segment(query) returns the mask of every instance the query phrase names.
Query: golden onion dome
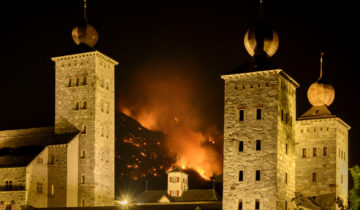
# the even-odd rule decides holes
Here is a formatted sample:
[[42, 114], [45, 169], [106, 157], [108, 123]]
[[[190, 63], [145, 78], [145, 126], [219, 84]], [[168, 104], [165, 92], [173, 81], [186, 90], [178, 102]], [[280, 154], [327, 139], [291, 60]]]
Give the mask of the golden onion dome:
[[335, 91], [332, 85], [319, 81], [317, 81], [310, 86], [307, 92], [307, 96], [310, 103], [314, 106], [322, 106], [324, 105], [329, 106], [333, 103], [335, 96]]
[[314, 82], [309, 88], [307, 94], [308, 99], [310, 103], [314, 106], [322, 106], [324, 105], [329, 106], [333, 103], [335, 96], [335, 91], [332, 85], [326, 82], [322, 79], [323, 69], [323, 58], [324, 54], [325, 53], [321, 52], [320, 61], [320, 76], [317, 82]]
[[82, 43], [86, 44], [91, 47], [94, 47], [98, 40], [98, 34], [95, 28], [91, 25], [87, 23], [83, 24], [82, 24], [73, 28], [72, 33], [72, 37], [75, 43], [78, 45]]
[[279, 46], [279, 39], [278, 35], [271, 25], [267, 24], [262, 20], [261, 19], [258, 23], [251, 27], [247, 30], [244, 39], [244, 44], [247, 51], [252, 57], [255, 57], [259, 55], [263, 55], [265, 54], [268, 58], [269, 57], [273, 56], [276, 52]]
[[96, 30], [92, 25], [88, 24], [87, 17], [87, 4], [86, 0], [84, 0], [84, 14], [83, 18], [81, 22], [78, 26], [74, 27], [72, 31], [72, 37], [75, 43], [78, 45], [82, 43], [86, 44], [91, 47], [94, 47], [98, 40], [98, 34]]

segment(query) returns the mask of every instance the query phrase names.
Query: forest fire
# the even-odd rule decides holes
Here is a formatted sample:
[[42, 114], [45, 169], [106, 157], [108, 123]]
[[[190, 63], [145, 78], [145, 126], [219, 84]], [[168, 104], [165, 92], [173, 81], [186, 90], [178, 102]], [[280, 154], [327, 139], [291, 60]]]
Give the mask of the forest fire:
[[[212, 175], [222, 173], [222, 155], [221, 157], [222, 136], [217, 127], [213, 125], [208, 125], [196, 102], [197, 95], [194, 93], [195, 85], [190, 80], [179, 75], [169, 74], [163, 74], [164, 71], [159, 70], [158, 75], [155, 70], [148, 74], [142, 74], [138, 76], [136, 84], [132, 89], [137, 98], [132, 101], [125, 103], [120, 103], [119, 108], [121, 112], [135, 119], [144, 127], [150, 130], [155, 130], [160, 131], [166, 135], [164, 143], [156, 142], [156, 144], [165, 149], [168, 157], [174, 161], [169, 170], [177, 164], [184, 169], [192, 169], [198, 172], [204, 179], [209, 180]], [[140, 155], [145, 157], [147, 155], [145, 151], [141, 151]], [[138, 144], [127, 140], [131, 144], [138, 147]], [[174, 160], [178, 155], [178, 163]]]

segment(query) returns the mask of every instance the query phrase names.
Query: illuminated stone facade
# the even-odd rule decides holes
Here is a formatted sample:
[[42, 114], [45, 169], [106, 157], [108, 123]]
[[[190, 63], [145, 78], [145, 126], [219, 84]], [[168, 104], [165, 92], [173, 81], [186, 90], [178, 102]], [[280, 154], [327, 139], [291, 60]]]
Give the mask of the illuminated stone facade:
[[[325, 203], [331, 203], [332, 208], [335, 208], [334, 197], [339, 196], [347, 201], [347, 146], [349, 126], [340, 119], [332, 115], [312, 116], [311, 119], [305, 118], [296, 119], [296, 89], [299, 84], [279, 68], [274, 70], [257, 71], [246, 73], [235, 73], [221, 76], [225, 81], [224, 132], [223, 209], [229, 210], [248, 209], [295, 209], [295, 203], [291, 201], [295, 196], [295, 192], [301, 192], [311, 205], [303, 206], [307, 209], [317, 209]], [[302, 152], [304, 147], [310, 155], [303, 159]], [[318, 156], [312, 158], [313, 148], [317, 148]], [[313, 182], [313, 172], [317, 178]], [[325, 146], [327, 155], [323, 156]], [[315, 199], [312, 203], [309, 199]]]
[[115, 95], [114, 68], [117, 62], [97, 51], [51, 58], [55, 63], [56, 74], [55, 89], [55, 133], [64, 133], [76, 130], [81, 132], [79, 139], [78, 172], [73, 179], [79, 179], [78, 192], [78, 204], [81, 206], [98, 206], [113, 205], [114, 199], [114, 141], [115, 135], [114, 131], [115, 121]]
[[334, 197], [340, 197], [347, 202], [348, 186], [348, 131], [350, 127], [338, 117], [324, 118], [300, 118], [296, 125], [296, 191], [301, 192], [306, 197], [310, 197], [324, 209], [336, 209], [336, 205], [334, 201]]
[[5, 152], [18, 151], [13, 155], [0, 155], [0, 200], [9, 206], [14, 199], [18, 208], [26, 206], [43, 207], [107, 206], [114, 205], [115, 185], [114, 180], [115, 107], [115, 95], [114, 68], [117, 62], [97, 51], [79, 53], [52, 58], [55, 64], [55, 127], [38, 128], [4, 131], [0, 131], [0, 144]]

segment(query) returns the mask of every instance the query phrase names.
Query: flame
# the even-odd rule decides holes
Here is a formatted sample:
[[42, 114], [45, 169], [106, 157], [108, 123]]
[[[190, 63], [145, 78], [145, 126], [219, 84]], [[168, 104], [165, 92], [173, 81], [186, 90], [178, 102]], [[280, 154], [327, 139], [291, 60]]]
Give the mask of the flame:
[[[151, 130], [159, 130], [166, 134], [166, 141], [161, 144], [158, 141], [156, 144], [167, 149], [169, 157], [173, 159], [178, 156], [178, 165], [185, 169], [192, 169], [196, 171], [205, 179], [209, 180], [214, 173], [218, 174], [222, 173], [222, 136], [217, 127], [210, 123], [207, 119], [209, 113], [204, 112], [198, 102], [198, 98], [202, 97], [203, 93], [197, 93], [197, 81], [191, 81], [191, 77], [187, 75], [176, 74], [173, 72], [185, 72], [189, 70], [167, 62], [155, 62], [146, 67], [144, 72], [136, 76], [134, 84], [129, 88], [132, 92], [129, 94], [135, 98], [122, 101], [119, 106], [120, 110], [125, 114], [134, 118], [144, 127]], [[168, 69], [177, 69], [172, 72]], [[140, 155], [145, 156], [143, 152]]]

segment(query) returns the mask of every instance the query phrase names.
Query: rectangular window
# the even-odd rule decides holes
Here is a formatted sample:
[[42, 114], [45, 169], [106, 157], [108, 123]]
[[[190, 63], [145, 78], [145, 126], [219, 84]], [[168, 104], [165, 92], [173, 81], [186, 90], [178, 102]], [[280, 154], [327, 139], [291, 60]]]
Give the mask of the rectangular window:
[[316, 182], [317, 178], [317, 177], [316, 173], [312, 173], [312, 181], [315, 182]]
[[306, 148], [303, 148], [302, 151], [302, 157], [306, 157]]
[[75, 110], [79, 110], [79, 102], [76, 102], [75, 105]]
[[74, 85], [79, 86], [79, 78], [76, 78], [76, 84]]
[[179, 190], [176, 191], [177, 195], [178, 197], [179, 195]]
[[43, 187], [42, 183], [37, 183], [36, 190], [38, 194], [42, 194], [43, 192]]
[[288, 208], [288, 204], [286, 200], [285, 202], [285, 210], [289, 209]]
[[288, 175], [289, 174], [285, 173], [285, 184], [289, 183], [288, 182]]
[[171, 197], [172, 195], [172, 191], [170, 189], [169, 194]]
[[260, 179], [260, 170], [256, 170], [256, 181], [259, 181]]
[[83, 159], [85, 159], [86, 155], [85, 151], [82, 151], [81, 154], [80, 158]]
[[284, 121], [284, 112], [285, 111], [281, 110], [281, 121]]
[[85, 175], [82, 175], [81, 178], [80, 182], [81, 180], [81, 184], [85, 184]]
[[239, 121], [244, 121], [244, 110], [239, 110]]
[[87, 78], [85, 76], [83, 79], [83, 85], [87, 85]]
[[341, 175], [341, 184], [343, 184], [343, 175]]
[[239, 210], [243, 210], [243, 205], [242, 200], [239, 200], [238, 209]]
[[51, 196], [54, 196], [55, 190], [54, 184], [51, 184], [51, 188], [50, 193]]
[[86, 129], [86, 125], [84, 125], [83, 128], [82, 132], [80, 133], [85, 134], [86, 134], [87, 130]]
[[239, 172], [239, 181], [243, 181], [243, 171], [241, 169]]
[[288, 144], [285, 144], [285, 154], [288, 154]]
[[260, 208], [260, 201], [261, 200], [257, 199], [255, 201], [255, 210], [259, 210]]
[[87, 109], [87, 102], [85, 100], [83, 103], [83, 107], [81, 108], [86, 109]]
[[242, 146], [244, 146], [244, 142], [242, 141], [240, 141], [239, 144], [239, 152], [243, 152], [244, 147]]
[[327, 147], [324, 147], [323, 152], [323, 156], [327, 156]]
[[5, 190], [7, 191], [11, 191], [12, 189], [12, 181], [5, 181]]
[[262, 118], [261, 113], [262, 115], [262, 110], [261, 109], [257, 109], [256, 112], [256, 118], [257, 120], [261, 120]]
[[72, 83], [72, 81], [70, 77], [68, 80], [68, 87], [71, 87]]
[[261, 150], [261, 140], [256, 140], [256, 150]]
[[50, 165], [54, 165], [55, 163], [55, 156], [54, 155], [50, 155], [48, 164]]
[[317, 155], [317, 148], [313, 148], [313, 157], [316, 157]]

